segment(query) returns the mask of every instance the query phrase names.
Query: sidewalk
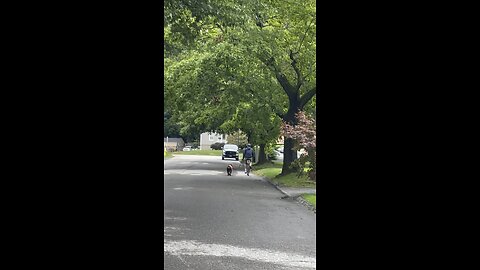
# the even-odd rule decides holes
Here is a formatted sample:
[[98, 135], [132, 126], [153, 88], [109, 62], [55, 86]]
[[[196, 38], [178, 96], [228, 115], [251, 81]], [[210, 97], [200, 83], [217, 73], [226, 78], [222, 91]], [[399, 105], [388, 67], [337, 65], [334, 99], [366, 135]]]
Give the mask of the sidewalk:
[[298, 188], [286, 187], [282, 187], [276, 186], [280, 191], [289, 197], [297, 197], [303, 194], [316, 194], [316, 189], [314, 188]]

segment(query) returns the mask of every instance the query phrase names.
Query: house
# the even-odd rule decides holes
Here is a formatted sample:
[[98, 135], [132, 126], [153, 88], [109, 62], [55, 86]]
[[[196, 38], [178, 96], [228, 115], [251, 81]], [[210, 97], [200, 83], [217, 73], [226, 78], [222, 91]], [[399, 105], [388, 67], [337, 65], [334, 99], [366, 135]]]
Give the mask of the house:
[[227, 143], [228, 135], [221, 134], [215, 133], [206, 132], [201, 134], [200, 135], [200, 147], [199, 145], [200, 150], [211, 150], [210, 146], [215, 143], [217, 142], [222, 143]]
[[185, 143], [182, 138], [172, 138], [166, 137], [168, 138], [164, 138], [164, 148], [168, 150], [166, 151], [181, 151], [185, 145]]

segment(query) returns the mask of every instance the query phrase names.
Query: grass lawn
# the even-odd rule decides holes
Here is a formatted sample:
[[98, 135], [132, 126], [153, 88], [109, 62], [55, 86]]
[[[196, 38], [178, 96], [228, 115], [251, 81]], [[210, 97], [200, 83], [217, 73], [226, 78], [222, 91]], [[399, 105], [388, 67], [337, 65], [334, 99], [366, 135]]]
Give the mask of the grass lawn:
[[272, 179], [281, 173], [282, 163], [269, 163], [265, 164], [259, 165], [254, 165], [253, 168], [255, 174], [263, 176], [267, 178]]
[[301, 196], [305, 199], [305, 200], [311, 204], [316, 207], [316, 195], [314, 194], [305, 194]]
[[279, 186], [290, 187], [316, 187], [316, 183], [310, 180], [305, 176], [300, 178], [294, 173], [288, 174], [284, 176], [278, 177], [281, 172], [282, 168], [282, 163], [270, 163], [257, 166], [253, 165], [253, 172], [258, 175], [263, 176], [278, 184]]
[[222, 155], [222, 150], [194, 150], [190, 151], [183, 151], [173, 152], [173, 155], [204, 155], [213, 156], [217, 156], [221, 157]]
[[170, 152], [164, 152], [164, 159], [167, 159], [172, 157], [172, 153]]

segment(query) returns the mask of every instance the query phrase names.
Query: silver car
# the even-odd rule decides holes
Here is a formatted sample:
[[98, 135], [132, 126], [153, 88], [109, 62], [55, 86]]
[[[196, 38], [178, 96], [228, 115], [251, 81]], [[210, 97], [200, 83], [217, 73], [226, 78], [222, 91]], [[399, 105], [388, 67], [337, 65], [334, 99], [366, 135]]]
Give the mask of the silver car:
[[222, 160], [224, 160], [226, 158], [235, 158], [238, 162], [239, 158], [239, 155], [238, 146], [233, 144], [225, 144], [222, 148]]

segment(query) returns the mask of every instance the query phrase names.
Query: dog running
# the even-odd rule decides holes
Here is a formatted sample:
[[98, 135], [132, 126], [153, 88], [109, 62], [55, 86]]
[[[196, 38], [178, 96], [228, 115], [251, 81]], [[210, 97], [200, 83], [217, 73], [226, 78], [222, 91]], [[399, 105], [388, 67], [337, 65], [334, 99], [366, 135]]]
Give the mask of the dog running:
[[227, 167], [227, 175], [230, 176], [232, 175], [233, 169], [233, 165], [231, 164], [230, 163]]

